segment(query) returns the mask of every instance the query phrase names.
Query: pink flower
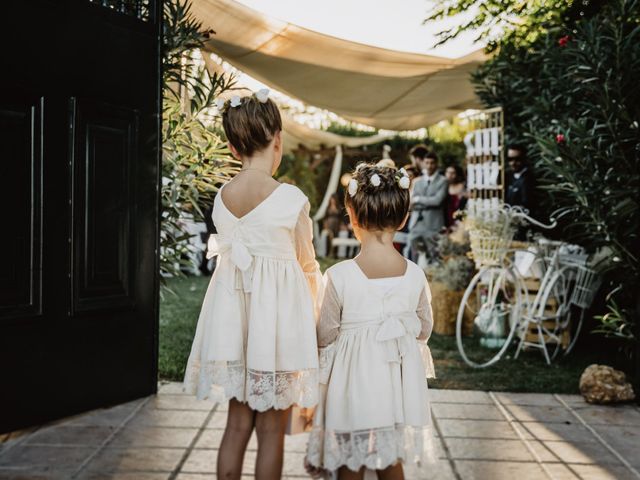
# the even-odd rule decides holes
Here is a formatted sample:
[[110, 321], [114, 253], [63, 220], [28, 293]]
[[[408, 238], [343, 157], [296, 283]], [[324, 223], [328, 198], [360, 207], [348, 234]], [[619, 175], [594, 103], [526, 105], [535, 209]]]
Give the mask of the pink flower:
[[569, 35], [564, 35], [566, 36], [561, 37], [558, 41], [559, 46], [564, 47], [567, 45], [571, 38]]
[[557, 134], [556, 137], [556, 142], [559, 144], [564, 144], [566, 140], [565, 136], [562, 134]]

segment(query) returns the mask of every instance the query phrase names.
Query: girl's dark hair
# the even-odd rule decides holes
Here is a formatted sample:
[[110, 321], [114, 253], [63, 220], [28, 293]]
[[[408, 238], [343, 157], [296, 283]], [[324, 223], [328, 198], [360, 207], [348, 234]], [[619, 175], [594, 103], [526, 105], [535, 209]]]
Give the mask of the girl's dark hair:
[[452, 164], [445, 167], [448, 168], [452, 168], [455, 170], [456, 174], [456, 180], [459, 182], [464, 182], [465, 178], [464, 169], [463, 171], [462, 167], [456, 164]]
[[[360, 164], [352, 174], [352, 178], [358, 182], [358, 189], [353, 197], [347, 192], [345, 196], [345, 205], [352, 210], [358, 225], [365, 230], [384, 230], [400, 228], [408, 213], [410, 201], [409, 189], [404, 189], [399, 186], [398, 179], [401, 175], [396, 168], [376, 166], [372, 164]], [[371, 178], [376, 173], [380, 179], [380, 185], [374, 186], [371, 182]]]
[[414, 166], [410, 164], [408, 164], [403, 167], [413, 178], [416, 178], [422, 175], [419, 169]]
[[241, 97], [241, 105], [233, 107], [227, 104], [222, 116], [224, 130], [228, 141], [237, 150], [240, 155], [249, 156], [266, 148], [273, 139], [277, 132], [282, 130], [282, 122], [279, 110], [275, 103], [270, 99], [263, 103], [253, 96]]

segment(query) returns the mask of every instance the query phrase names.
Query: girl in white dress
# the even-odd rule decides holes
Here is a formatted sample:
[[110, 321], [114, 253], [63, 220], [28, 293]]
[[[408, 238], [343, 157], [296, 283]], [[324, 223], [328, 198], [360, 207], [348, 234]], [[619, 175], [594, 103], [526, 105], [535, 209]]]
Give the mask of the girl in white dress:
[[306, 463], [310, 474], [318, 474], [323, 470], [336, 473], [339, 479], [362, 479], [366, 469], [375, 470], [380, 479], [404, 479], [403, 468], [422, 467], [432, 458], [432, 437], [426, 378], [434, 376], [432, 359], [426, 343], [432, 331], [430, 291], [423, 271], [415, 264], [402, 257], [393, 246], [394, 233], [407, 221], [410, 181], [404, 170], [371, 165], [362, 165], [357, 168], [349, 185], [346, 206], [356, 237], [361, 241], [361, 251], [356, 258], [336, 264], [325, 272], [325, 288], [317, 330], [320, 352], [321, 386], [325, 396], [317, 408], [308, 447]]
[[245, 449], [254, 428], [258, 439], [256, 478], [272, 479], [281, 477], [285, 428], [290, 406], [313, 407], [318, 401], [318, 362], [315, 325], [314, 298], [322, 281], [312, 244], [312, 228], [307, 197], [295, 186], [279, 183], [272, 178], [280, 163], [282, 154], [281, 119], [277, 106], [267, 96], [268, 90], [244, 98], [236, 97], [219, 105], [223, 119], [223, 126], [233, 155], [242, 162], [242, 170], [217, 193], [212, 215], [218, 234], [210, 236], [208, 256], [218, 256], [217, 265], [204, 299], [184, 379], [185, 390], [203, 398], [212, 398], [218, 401], [229, 400], [228, 420], [217, 458], [217, 478], [240, 478]]

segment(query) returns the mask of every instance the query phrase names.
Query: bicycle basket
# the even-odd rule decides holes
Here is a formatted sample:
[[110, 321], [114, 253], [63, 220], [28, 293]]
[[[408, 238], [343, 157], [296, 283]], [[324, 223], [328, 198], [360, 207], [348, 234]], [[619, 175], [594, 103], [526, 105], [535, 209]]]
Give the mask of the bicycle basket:
[[602, 279], [598, 272], [588, 267], [577, 265], [577, 273], [575, 283], [571, 297], [570, 302], [580, 308], [585, 309], [589, 308], [602, 282]]
[[471, 253], [477, 268], [489, 265], [500, 265], [503, 261], [507, 253], [513, 233], [507, 238], [503, 236], [498, 235], [486, 230], [471, 230], [469, 233], [470, 239]]
[[509, 211], [502, 209], [478, 211], [477, 216], [468, 219], [468, 223], [467, 228], [469, 232], [471, 251], [471, 255], [475, 262], [477, 268], [490, 265], [498, 265], [502, 264], [514, 235], [515, 231], [515, 227], [512, 222]]
[[575, 281], [569, 301], [572, 304], [580, 308], [585, 309], [589, 308], [602, 282], [602, 278], [598, 272], [589, 266], [589, 256], [583, 250], [574, 249], [575, 253], [559, 253], [559, 261], [561, 265], [571, 267], [575, 269]]

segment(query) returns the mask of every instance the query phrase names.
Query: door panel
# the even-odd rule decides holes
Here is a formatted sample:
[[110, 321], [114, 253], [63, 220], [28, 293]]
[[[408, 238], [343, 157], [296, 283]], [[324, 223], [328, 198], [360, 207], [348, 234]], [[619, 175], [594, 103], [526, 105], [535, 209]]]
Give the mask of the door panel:
[[41, 192], [40, 175], [42, 164], [41, 138], [42, 118], [41, 99], [24, 97], [19, 99], [5, 97], [0, 103], [0, 159], [4, 160], [1, 165], [2, 177], [12, 181], [3, 182], [5, 198], [10, 200], [10, 207], [6, 210], [3, 221], [5, 227], [0, 238], [0, 249], [5, 255], [4, 267], [0, 271], [0, 318], [7, 318], [39, 315], [41, 311], [41, 265], [40, 261], [41, 229]]
[[134, 180], [138, 149], [138, 111], [87, 101], [78, 101], [73, 99], [71, 103], [73, 138], [72, 166], [74, 179], [73, 191], [74, 218], [72, 223], [74, 256], [72, 273], [73, 277], [73, 301], [74, 311], [96, 311], [134, 306], [132, 282], [136, 258], [133, 240], [135, 236], [135, 187]]
[[0, 168], [5, 204], [0, 241], [5, 260], [0, 268], [0, 371], [3, 385], [0, 397], [0, 433], [106, 405], [123, 402], [156, 392], [157, 376], [160, 107], [160, 1], [31, 0], [6, 2], [0, 20], [0, 50], [6, 70], [0, 78]]

